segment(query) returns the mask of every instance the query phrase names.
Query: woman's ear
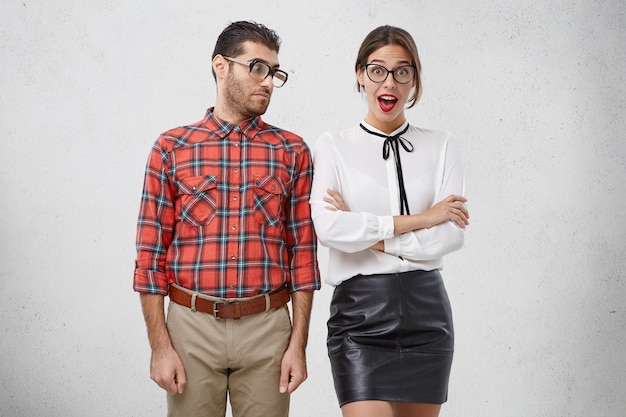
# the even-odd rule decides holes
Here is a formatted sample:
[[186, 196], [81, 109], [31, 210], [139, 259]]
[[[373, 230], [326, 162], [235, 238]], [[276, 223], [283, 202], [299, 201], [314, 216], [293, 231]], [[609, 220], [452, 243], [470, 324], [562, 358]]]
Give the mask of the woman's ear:
[[362, 87], [360, 88], [364, 88], [365, 81], [364, 78], [364, 72], [362, 67], [360, 65], [356, 73], [357, 77], [358, 84]]

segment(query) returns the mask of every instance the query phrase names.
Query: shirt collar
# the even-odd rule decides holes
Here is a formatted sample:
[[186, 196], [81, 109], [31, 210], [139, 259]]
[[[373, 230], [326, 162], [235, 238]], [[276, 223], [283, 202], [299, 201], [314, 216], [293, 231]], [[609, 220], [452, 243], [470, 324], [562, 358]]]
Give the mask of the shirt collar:
[[238, 124], [234, 124], [220, 119], [213, 113], [214, 107], [210, 107], [206, 112], [203, 122], [203, 126], [209, 130], [215, 132], [214, 137], [221, 139], [225, 138], [233, 131], [238, 132], [242, 132], [243, 138], [250, 139], [254, 138], [262, 129], [265, 124], [260, 116], [247, 120]]
[[364, 118], [361, 122], [364, 126], [370, 130], [377, 132], [386, 136], [392, 136], [400, 132], [406, 127], [409, 122], [407, 120], [400, 126], [395, 130], [389, 134], [385, 133], [366, 122]]

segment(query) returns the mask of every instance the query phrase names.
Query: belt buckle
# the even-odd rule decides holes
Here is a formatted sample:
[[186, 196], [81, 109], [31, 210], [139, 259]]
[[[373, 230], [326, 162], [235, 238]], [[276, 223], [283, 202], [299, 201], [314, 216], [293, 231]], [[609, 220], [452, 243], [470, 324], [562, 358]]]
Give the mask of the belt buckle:
[[218, 306], [228, 304], [228, 302], [219, 302], [215, 301], [214, 303], [213, 301], [213, 314], [214, 318], [219, 319], [221, 318], [218, 316], [219, 310]]
[[[233, 317], [231, 318], [237, 319], [241, 318], [240, 303], [240, 302], [228, 300], [227, 301], [223, 301], [213, 302], [213, 315], [216, 319], [220, 319], [223, 318], [218, 315], [219, 311], [219, 305], [233, 305], [235, 309], [235, 313]], [[231, 317], [226, 317], [229, 318]]]

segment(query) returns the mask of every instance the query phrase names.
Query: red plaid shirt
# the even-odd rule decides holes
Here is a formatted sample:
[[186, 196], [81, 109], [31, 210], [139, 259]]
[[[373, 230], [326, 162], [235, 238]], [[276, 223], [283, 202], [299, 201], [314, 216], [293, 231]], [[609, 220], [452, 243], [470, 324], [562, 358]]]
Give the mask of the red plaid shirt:
[[137, 228], [137, 255], [133, 286], [135, 291], [167, 295], [170, 282], [209, 295], [220, 297], [247, 297], [274, 290], [287, 283], [291, 291], [320, 289], [320, 281], [316, 255], [317, 240], [310, 216], [309, 196], [312, 179], [312, 166], [309, 148], [299, 136], [267, 124], [258, 117], [235, 126], [217, 119], [209, 108], [204, 119], [195, 124], [170, 130], [160, 136], [151, 151], [147, 165]]

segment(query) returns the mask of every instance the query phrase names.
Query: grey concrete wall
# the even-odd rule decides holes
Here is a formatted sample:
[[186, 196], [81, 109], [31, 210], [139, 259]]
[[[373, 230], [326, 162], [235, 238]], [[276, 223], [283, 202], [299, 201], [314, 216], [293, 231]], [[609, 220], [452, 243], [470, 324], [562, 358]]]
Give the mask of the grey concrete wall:
[[[412, 124], [455, 131], [461, 142], [472, 218], [464, 249], [447, 257], [443, 273], [453, 305], [458, 338], [449, 397], [441, 416], [522, 417], [618, 417], [626, 411], [625, 205], [626, 8], [621, 0], [557, 1], [349, 1], [283, 2], [235, 1], [3, 0], [0, 4], [0, 128], [2, 144], [0, 154], [0, 416], [156, 416], [165, 414], [165, 395], [149, 378], [149, 349], [137, 295], [131, 290], [136, 215], [147, 152], [160, 131], [200, 119], [216, 95], [209, 60], [217, 35], [231, 20], [254, 19], [276, 29], [283, 38], [280, 63], [290, 74], [289, 84], [275, 92], [266, 121], [300, 133], [313, 146], [320, 133], [354, 125], [366, 114], [366, 104], [355, 90], [353, 64], [360, 42], [370, 30], [383, 23], [409, 29], [419, 46], [424, 70], [424, 96], [407, 115]], [[293, 417], [339, 416], [325, 349], [325, 325], [332, 288], [325, 286], [315, 299], [308, 356], [310, 379], [292, 396]], [[326, 268], [326, 252], [320, 250], [320, 264]]]

